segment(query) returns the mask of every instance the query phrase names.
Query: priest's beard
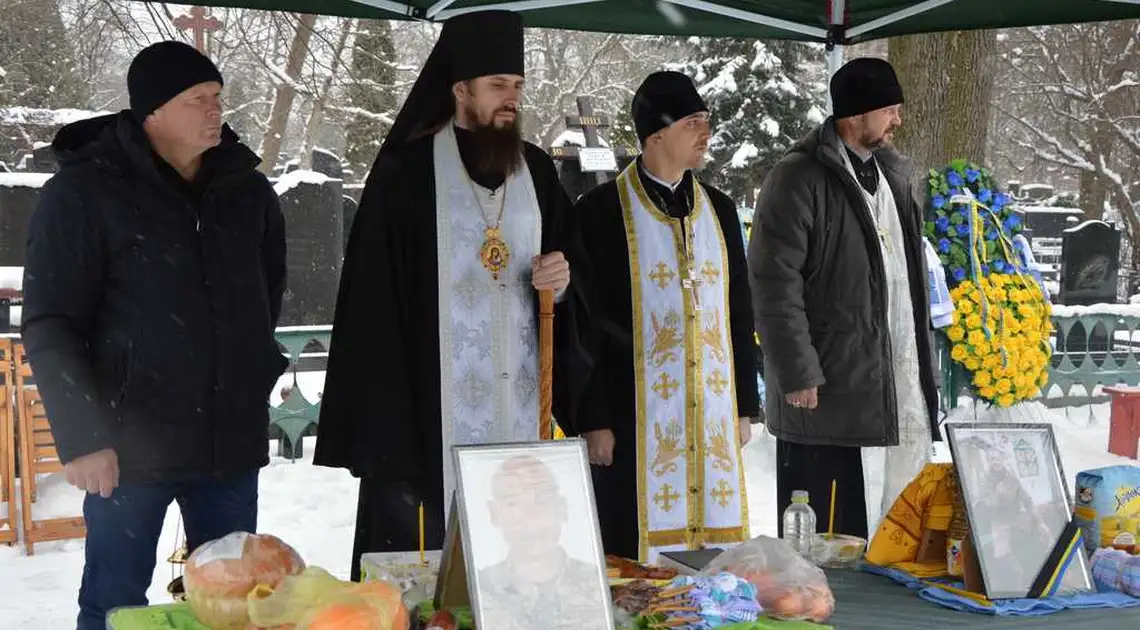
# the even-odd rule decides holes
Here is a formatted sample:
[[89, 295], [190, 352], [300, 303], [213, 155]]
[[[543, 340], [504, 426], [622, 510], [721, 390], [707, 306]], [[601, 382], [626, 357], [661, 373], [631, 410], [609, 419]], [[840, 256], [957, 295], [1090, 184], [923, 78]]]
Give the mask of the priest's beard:
[[507, 126], [495, 127], [494, 116], [502, 110], [497, 110], [493, 113], [489, 124], [479, 123], [479, 113], [469, 105], [466, 110], [467, 119], [473, 126], [468, 130], [472, 133], [476, 154], [476, 169], [484, 175], [500, 175], [508, 177], [520, 169], [523, 158], [523, 143], [521, 135], [521, 113], [514, 109], [515, 119]]

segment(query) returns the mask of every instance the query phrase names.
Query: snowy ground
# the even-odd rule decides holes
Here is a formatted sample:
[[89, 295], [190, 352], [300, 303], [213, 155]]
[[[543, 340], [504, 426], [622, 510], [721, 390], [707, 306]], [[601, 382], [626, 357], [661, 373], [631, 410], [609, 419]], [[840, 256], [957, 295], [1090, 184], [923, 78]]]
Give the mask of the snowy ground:
[[[309, 460], [293, 462], [275, 457], [261, 475], [260, 530], [277, 535], [295, 546], [310, 564], [320, 565], [338, 576], [347, 577], [353, 538], [357, 484], [346, 472], [312, 466]], [[83, 565], [83, 541], [37, 544], [34, 556], [25, 557], [21, 548], [0, 547], [0, 614], [5, 630], [40, 630], [73, 628], [77, 609], [75, 601]], [[1070, 485], [1078, 471], [1121, 463], [1136, 463], [1106, 452], [1109, 408], [1106, 404], [1050, 411]], [[752, 533], [774, 535], [776, 529], [775, 482], [775, 441], [766, 434], [755, 436], [745, 453]], [[66, 484], [60, 474], [41, 478], [36, 512], [45, 516], [80, 515], [82, 495]], [[158, 565], [148, 595], [153, 603], [169, 602], [165, 587], [175, 574], [165, 560], [175, 550], [179, 521], [177, 506], [171, 506], [157, 552]], [[312, 456], [313, 440], [306, 440], [306, 454]]]

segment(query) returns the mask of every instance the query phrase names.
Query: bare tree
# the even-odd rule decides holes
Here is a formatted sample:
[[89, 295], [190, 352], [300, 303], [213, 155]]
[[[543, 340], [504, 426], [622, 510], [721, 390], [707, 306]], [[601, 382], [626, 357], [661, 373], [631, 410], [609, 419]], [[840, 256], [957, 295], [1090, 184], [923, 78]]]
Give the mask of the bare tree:
[[1108, 214], [1120, 216], [1131, 238], [1140, 235], [1137, 207], [1140, 196], [1140, 117], [1136, 116], [1140, 101], [1140, 20], [1010, 30], [1002, 42], [1003, 82], [1009, 87], [1008, 96], [997, 103], [1004, 145], [1016, 147], [1021, 156], [1007, 156], [1007, 160], [1039, 175], [1075, 178], [1080, 191], [1079, 204], [1089, 217], [1102, 218]]
[[277, 84], [274, 103], [261, 145], [260, 150], [262, 161], [260, 168], [263, 172], [272, 173], [284, 141], [284, 136], [296, 93], [303, 65], [309, 52], [309, 43], [312, 37], [316, 16], [311, 14], [301, 14], [295, 17], [296, 25], [284, 68], [270, 66]]

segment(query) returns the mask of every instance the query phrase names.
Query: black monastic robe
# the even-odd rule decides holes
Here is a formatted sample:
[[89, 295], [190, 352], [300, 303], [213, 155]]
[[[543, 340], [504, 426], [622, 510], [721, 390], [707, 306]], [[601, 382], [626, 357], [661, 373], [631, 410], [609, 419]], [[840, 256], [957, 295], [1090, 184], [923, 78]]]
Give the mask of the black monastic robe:
[[[594, 367], [573, 426], [575, 435], [598, 429], [611, 429], [615, 436], [613, 465], [592, 468], [597, 508], [606, 553], [637, 559], [639, 535], [636, 436], [636, 394], [633, 343], [630, 259], [622, 208], [616, 181], [612, 180], [593, 189], [577, 202], [575, 209], [593, 272], [590, 297], [592, 330], [590, 344]], [[741, 223], [733, 201], [717, 189], [702, 183], [725, 237], [729, 267], [726, 277], [729, 283], [729, 319], [734, 360], [738, 414], [754, 419], [760, 415], [751, 299]], [[652, 200], [673, 217], [687, 217], [693, 208], [691, 172], [687, 172], [675, 192], [649, 177], [639, 162], [638, 173]]]
[[[425, 505], [425, 548], [441, 549], [445, 533], [442, 446], [435, 178], [432, 135], [380, 155], [368, 178], [347, 246], [336, 307], [313, 464], [345, 468], [361, 480], [351, 575], [357, 581], [361, 553], [419, 550], [418, 505]], [[586, 267], [573, 219], [572, 206], [558, 179], [553, 162], [541, 149], [527, 142], [524, 153], [532, 177], [542, 219], [542, 253], [562, 251], [571, 265], [571, 285], [555, 308], [553, 414], [562, 426], [570, 424], [575, 411], [573, 404], [586, 381], [590, 360], [578, 336], [578, 320], [584, 317]], [[468, 133], [457, 130], [461, 156], [474, 181], [492, 190], [502, 181], [472, 171]]]

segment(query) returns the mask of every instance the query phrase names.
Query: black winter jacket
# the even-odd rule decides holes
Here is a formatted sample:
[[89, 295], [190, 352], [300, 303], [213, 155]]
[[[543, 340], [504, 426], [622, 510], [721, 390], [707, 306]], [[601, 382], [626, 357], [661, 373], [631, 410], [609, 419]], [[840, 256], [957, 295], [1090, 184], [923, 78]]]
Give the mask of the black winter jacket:
[[[884, 267], [876, 230], [861, 188], [843, 164], [834, 123], [830, 119], [795, 145], [768, 175], [758, 201], [748, 255], [756, 327], [765, 358], [767, 424], [776, 437], [795, 443], [861, 447], [898, 445], [897, 409], [887, 317], [887, 292]], [[908, 264], [922, 387], [933, 436], [938, 440], [936, 387], [934, 381], [928, 287], [921, 232], [921, 207], [910, 184], [908, 163], [891, 148], [876, 150], [876, 158], [891, 188], [905, 235], [905, 252]], [[818, 407], [812, 411], [787, 405], [785, 394], [818, 386]]]
[[181, 181], [153, 151], [144, 132], [127, 112], [77, 122], [62, 129], [52, 143], [61, 169], [44, 187], [39, 207], [30, 220], [24, 283], [23, 337], [62, 462], [106, 448], [116, 449], [122, 480], [167, 481], [222, 476], [255, 470], [268, 462], [268, 395], [289, 361], [279, 352], [273, 336], [285, 286], [284, 220], [275, 193], [264, 176], [255, 170], [260, 160], [225, 127], [221, 144], [205, 153], [202, 170], [193, 185]]

